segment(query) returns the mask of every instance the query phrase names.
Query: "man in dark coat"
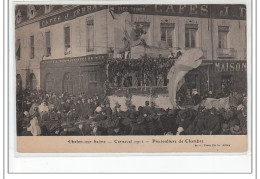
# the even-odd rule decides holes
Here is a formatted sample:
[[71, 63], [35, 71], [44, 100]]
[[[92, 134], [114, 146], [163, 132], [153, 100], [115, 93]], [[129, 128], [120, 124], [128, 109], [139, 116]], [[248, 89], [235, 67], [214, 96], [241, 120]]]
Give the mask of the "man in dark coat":
[[20, 136], [31, 136], [31, 132], [28, 132], [27, 129], [30, 125], [30, 121], [31, 119], [28, 111], [25, 111], [24, 113], [24, 117], [20, 119], [17, 120], [17, 135]]
[[196, 128], [195, 133], [196, 135], [200, 135], [203, 133], [201, 132], [207, 129], [207, 121], [206, 117], [208, 114], [206, 109], [203, 108], [205, 107], [200, 106], [202, 107], [199, 107], [197, 115], [195, 118], [196, 124]]
[[216, 114], [216, 110], [215, 108], [211, 108], [209, 113], [206, 117], [205, 120], [206, 118], [206, 127], [202, 132], [202, 134], [207, 135], [216, 135], [220, 133], [221, 126], [220, 121], [220, 120]]
[[164, 113], [160, 116], [160, 120], [163, 127], [163, 130], [165, 134], [168, 133], [176, 134], [178, 128], [178, 124], [176, 123], [176, 119], [178, 111], [177, 109], [172, 109], [167, 112], [169, 113]]

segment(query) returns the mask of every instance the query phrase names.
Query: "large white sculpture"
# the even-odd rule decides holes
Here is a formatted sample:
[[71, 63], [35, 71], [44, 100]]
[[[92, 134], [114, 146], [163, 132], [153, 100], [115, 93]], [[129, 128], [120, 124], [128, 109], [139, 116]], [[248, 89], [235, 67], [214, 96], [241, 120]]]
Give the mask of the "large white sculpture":
[[186, 51], [176, 60], [174, 66], [172, 66], [168, 74], [167, 78], [169, 79], [168, 88], [169, 96], [172, 106], [172, 108], [176, 108], [177, 107], [176, 98], [176, 94], [178, 90], [179, 90], [183, 83], [183, 79], [186, 74], [191, 70], [194, 68], [197, 68], [202, 62], [202, 60], [200, 59], [203, 55], [203, 54], [202, 50], [198, 49], [190, 49]]

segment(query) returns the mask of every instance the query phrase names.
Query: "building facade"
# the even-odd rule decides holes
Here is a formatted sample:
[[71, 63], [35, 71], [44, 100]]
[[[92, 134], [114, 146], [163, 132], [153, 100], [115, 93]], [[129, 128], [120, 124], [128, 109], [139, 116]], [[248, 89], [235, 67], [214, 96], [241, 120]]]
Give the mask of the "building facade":
[[[247, 34], [246, 27], [246, 5], [123, 5], [117, 6], [83, 5], [52, 6], [48, 5], [31, 5], [29, 6], [16, 6], [16, 28], [15, 32], [16, 48], [17, 89], [27, 88], [34, 89], [43, 89], [56, 92], [67, 92], [73, 94], [85, 92], [92, 94], [103, 92], [103, 85], [109, 72], [106, 67], [106, 60], [113, 58], [138, 58], [145, 54], [149, 55], [155, 58], [160, 55], [167, 56], [176, 49], [200, 48], [203, 52], [203, 64], [197, 69], [193, 70], [186, 75], [185, 80], [190, 91], [195, 89], [200, 92], [208, 90], [218, 93], [224, 90], [225, 86], [232, 82], [232, 88], [246, 91], [247, 78], [246, 65], [246, 38]], [[134, 28], [142, 26], [142, 40], [149, 48], [132, 44], [139, 43], [137, 34], [132, 34]], [[130, 37], [128, 42], [126, 33]]]

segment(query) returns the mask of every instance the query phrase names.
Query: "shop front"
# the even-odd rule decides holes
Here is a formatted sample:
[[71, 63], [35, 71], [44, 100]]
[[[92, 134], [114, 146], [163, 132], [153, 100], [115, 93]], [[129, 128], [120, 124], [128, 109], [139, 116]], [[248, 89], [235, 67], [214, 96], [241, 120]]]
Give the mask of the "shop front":
[[213, 60], [212, 63], [211, 81], [211, 85], [212, 89], [215, 94], [228, 94], [232, 91], [242, 93], [247, 91], [247, 64], [246, 60]]
[[99, 94], [103, 93], [103, 85], [106, 78], [105, 60], [107, 59], [107, 55], [105, 54], [103, 55], [94, 55], [79, 57], [68, 58], [64, 59], [46, 60], [41, 62], [41, 88], [49, 92], [62, 93], [67, 93], [71, 95], [75, 95], [83, 93], [90, 96], [95, 94]]

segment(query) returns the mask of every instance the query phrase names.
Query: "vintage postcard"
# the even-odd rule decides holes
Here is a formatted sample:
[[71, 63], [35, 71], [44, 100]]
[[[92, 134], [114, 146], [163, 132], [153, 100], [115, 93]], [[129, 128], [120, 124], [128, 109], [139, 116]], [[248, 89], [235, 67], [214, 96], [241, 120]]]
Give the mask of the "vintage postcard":
[[248, 67], [247, 50], [247, 4], [122, 4], [118, 5], [108, 4], [59, 4], [24, 4], [14, 5], [15, 29], [14, 52], [16, 68], [16, 120], [17, 152], [24, 153], [135, 153], [214, 152], [232, 152], [240, 153], [248, 151], [248, 133], [249, 129], [247, 113], [248, 89]]

